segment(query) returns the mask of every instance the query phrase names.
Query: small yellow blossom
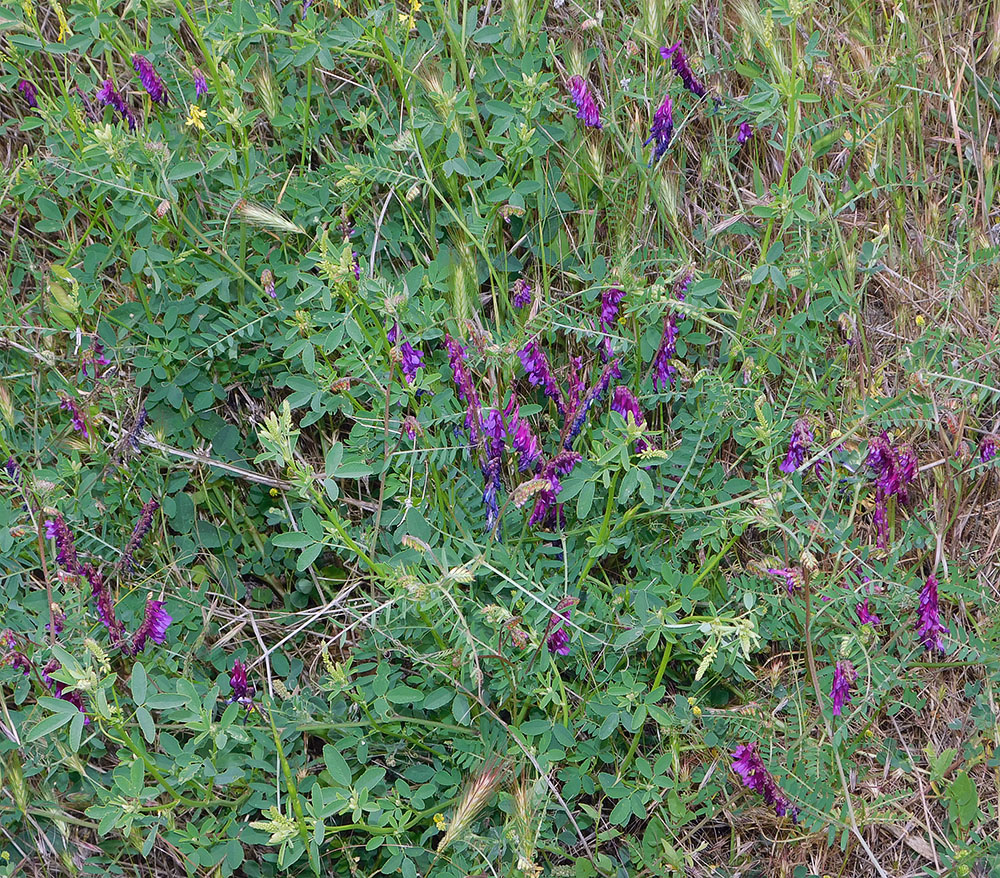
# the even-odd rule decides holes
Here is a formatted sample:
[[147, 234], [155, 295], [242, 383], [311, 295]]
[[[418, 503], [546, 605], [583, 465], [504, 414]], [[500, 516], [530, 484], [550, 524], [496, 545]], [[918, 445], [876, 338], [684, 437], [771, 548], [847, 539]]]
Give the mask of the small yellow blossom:
[[197, 105], [193, 103], [190, 107], [188, 117], [185, 122], [186, 126], [193, 128], [199, 131], [205, 131], [204, 119], [207, 117], [207, 112]]
[[447, 825], [443, 814], [437, 812], [433, 818], [436, 828], [440, 831], [444, 831]]
[[72, 35], [66, 16], [60, 4], [55, 0], [50, 0], [50, 5], [55, 13], [59, 26], [59, 31], [57, 39], [60, 42], [65, 42], [66, 38]]

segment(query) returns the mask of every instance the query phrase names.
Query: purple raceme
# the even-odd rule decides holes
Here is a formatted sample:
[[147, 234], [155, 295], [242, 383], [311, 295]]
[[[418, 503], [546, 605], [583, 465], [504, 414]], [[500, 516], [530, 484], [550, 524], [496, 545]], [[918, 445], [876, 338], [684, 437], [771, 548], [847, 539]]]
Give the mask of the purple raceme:
[[481, 421], [482, 416], [480, 402], [471, 376], [465, 363], [466, 349], [445, 332], [444, 342], [448, 355], [458, 393], [459, 399], [467, 403], [466, 426], [469, 430], [471, 440], [474, 444], [479, 442], [482, 434]]
[[531, 303], [532, 295], [532, 288], [529, 282], [520, 277], [515, 282], [512, 289], [512, 304], [517, 309], [522, 309]]
[[681, 78], [684, 85], [689, 91], [699, 97], [703, 97], [707, 94], [705, 87], [694, 75], [689, 64], [685, 53], [679, 41], [670, 47], [661, 47], [660, 54], [665, 61], [669, 61], [674, 72]]
[[777, 816], [789, 815], [797, 823], [799, 808], [790, 805], [789, 800], [782, 792], [766, 767], [757, 751], [755, 743], [739, 745], [732, 754], [732, 768], [741, 778], [744, 785], [764, 798], [765, 803], [774, 808]]
[[586, 395], [586, 386], [583, 377], [583, 357], [571, 357], [568, 384], [568, 408], [569, 412], [575, 412]]
[[[614, 411], [621, 415], [626, 422], [630, 420], [638, 427], [645, 428], [646, 422], [639, 402], [629, 388], [623, 385], [619, 385], [614, 390], [610, 407]], [[640, 454], [647, 449], [649, 444], [642, 436], [636, 440], [636, 451]]]
[[938, 581], [932, 573], [927, 579], [919, 597], [917, 631], [920, 641], [928, 651], [944, 652], [944, 644], [940, 634], [948, 633], [949, 629], [942, 624], [940, 617], [938, 591]]
[[607, 332], [617, 321], [620, 310], [620, 305], [626, 295], [625, 291], [617, 287], [610, 287], [602, 292], [601, 304], [600, 327], [603, 331]]
[[208, 91], [208, 87], [206, 78], [204, 74], [199, 68], [195, 67], [191, 72], [195, 88], [196, 97], [204, 96]]
[[226, 701], [227, 705], [235, 702], [248, 709], [252, 709], [255, 689], [248, 681], [246, 665], [239, 659], [234, 661], [230, 677], [231, 695]]
[[742, 122], [739, 126], [736, 139], [737, 144], [742, 145], [746, 143], [753, 136], [754, 130], [753, 126], [747, 122]]
[[793, 473], [802, 465], [811, 446], [814, 441], [814, 435], [809, 426], [808, 420], [800, 417], [795, 423], [790, 435], [788, 450], [785, 459], [778, 468], [785, 473]]
[[980, 462], [984, 464], [993, 460], [997, 453], [997, 440], [995, 436], [991, 435], [987, 435], [982, 440], [980, 446]]
[[148, 638], [160, 645], [164, 643], [168, 626], [174, 620], [165, 610], [163, 601], [149, 597], [147, 599], [143, 621], [133, 635], [129, 651], [133, 656], [144, 651]]
[[851, 702], [851, 688], [857, 678], [857, 673], [850, 661], [842, 660], [835, 663], [834, 676], [831, 693], [831, 698], [833, 702], [833, 715], [838, 716], [842, 715], [843, 708]]
[[[679, 333], [678, 326], [678, 311], [671, 310], [664, 318], [664, 327], [660, 345], [653, 362], [653, 381], [654, 387], [659, 393], [661, 386], [665, 388], [668, 384], [672, 386], [677, 370], [672, 361], [676, 354], [676, 345]], [[685, 301], [686, 292], [692, 280], [692, 276], [687, 274], [675, 288], [675, 296], [678, 301]]]
[[554, 402], [559, 413], [566, 416], [566, 402], [551, 370], [547, 357], [536, 341], [531, 341], [517, 353], [526, 372], [530, 384], [535, 387], [541, 387], [545, 395]]
[[73, 428], [85, 438], [89, 438], [86, 422], [82, 413], [76, 401], [66, 395], [60, 402], [60, 409], [66, 410], [71, 413], [71, 421]]
[[6, 472], [8, 476], [15, 484], [19, 485], [21, 481], [21, 469], [13, 457], [9, 457], [3, 466], [4, 471]]
[[89, 564], [83, 564], [81, 570], [82, 575], [87, 579], [91, 586], [92, 597], [95, 601], [99, 618], [108, 632], [110, 640], [114, 647], [126, 647], [126, 635], [124, 625], [116, 618], [114, 603], [109, 589], [103, 579], [101, 573]]
[[360, 281], [361, 274], [359, 256], [358, 251], [352, 251], [352, 269], [356, 280]]
[[579, 75], [570, 77], [568, 84], [570, 94], [578, 110], [576, 117], [584, 122], [585, 126], [601, 129], [602, 125], [597, 105], [587, 82]]
[[[54, 696], [75, 705], [81, 713], [85, 713], [81, 692], [77, 690], [67, 690], [62, 682], [54, 679], [51, 675], [62, 668], [57, 659], [51, 658], [42, 669], [41, 674], [43, 683], [52, 691]], [[89, 725], [91, 722], [90, 718], [85, 716], [84, 725]]]
[[532, 513], [529, 519], [529, 526], [545, 525], [556, 521], [555, 510], [556, 499], [562, 487], [558, 476], [569, 474], [582, 457], [579, 453], [563, 450], [543, 466], [537, 478], [547, 481], [548, 485], [538, 493]]
[[650, 135], [643, 144], [644, 148], [651, 142], [655, 141], [648, 167], [653, 167], [662, 157], [668, 148], [672, 137], [673, 130], [672, 101], [669, 95], [666, 95], [654, 114], [653, 122], [650, 131]]
[[516, 398], [512, 395], [505, 412], [508, 422], [507, 434], [511, 441], [511, 449], [519, 456], [519, 471], [523, 473], [536, 468], [541, 456], [541, 447], [528, 422], [520, 418]]
[[133, 451], [138, 452], [140, 449], [140, 440], [148, 415], [146, 408], [142, 405], [134, 423], [125, 438], [125, 444], [129, 446]]
[[564, 627], [560, 627], [547, 636], [547, 646], [550, 653], [565, 656], [569, 654], [569, 633]]
[[96, 99], [103, 105], [112, 107], [121, 119], [127, 122], [130, 131], [135, 132], [137, 128], [137, 121], [126, 101], [116, 88], [113, 80], [109, 78], [103, 81], [101, 88], [96, 92]]
[[151, 498], [142, 508], [132, 534], [123, 552], [119, 563], [122, 574], [128, 574], [132, 567], [135, 550], [139, 547], [151, 528], [154, 514], [161, 504], [155, 498]]
[[484, 482], [483, 502], [486, 509], [486, 524], [487, 532], [492, 533], [497, 527], [500, 518], [499, 501], [499, 493], [501, 486], [502, 457], [507, 430], [501, 413], [496, 408], [491, 408], [483, 415], [483, 431], [486, 438], [486, 457], [482, 467]]
[[404, 341], [400, 347], [402, 372], [407, 383], [411, 384], [415, 381], [417, 370], [423, 367], [422, 361], [423, 355], [422, 351], [415, 349], [408, 341]]
[[89, 356], [84, 361], [81, 369], [83, 377], [87, 378], [91, 377], [88, 372], [89, 368], [93, 370], [93, 378], [95, 381], [100, 378], [100, 368], [111, 364], [111, 360], [106, 356], [104, 344], [98, 338], [94, 337], [91, 340], [91, 347]]
[[766, 572], [772, 576], [781, 579], [784, 583], [789, 596], [793, 595], [803, 586], [803, 575], [801, 569], [797, 568], [767, 568]]
[[78, 575], [83, 571], [78, 558], [73, 535], [62, 516], [58, 514], [54, 518], [46, 520], [44, 524], [46, 537], [55, 541], [57, 553], [56, 559], [58, 564], [69, 574]]
[[568, 433], [564, 441], [564, 447], [567, 451], [581, 431], [590, 409], [606, 395], [612, 379], [620, 377], [619, 361], [617, 358], [606, 366], [600, 377], [577, 408], [569, 425]]
[[38, 108], [37, 97], [37, 88], [29, 81], [22, 79], [17, 84], [16, 88], [21, 94], [28, 105], [34, 109]]
[[57, 637], [61, 634], [64, 628], [66, 620], [66, 615], [59, 609], [57, 604], [53, 603], [51, 606], [51, 623], [45, 623], [45, 631], [51, 630], [54, 624], [54, 632]]
[[165, 85], [150, 61], [141, 55], [135, 53], [131, 55], [132, 66], [139, 75], [141, 83], [153, 102], [166, 106], [168, 102], [168, 95]]
[[560, 600], [550, 618], [546, 630], [546, 643], [550, 653], [565, 656], [569, 654], [569, 633], [564, 626], [568, 621], [573, 606], [578, 603], [578, 599], [571, 597], [567, 597]]
[[25, 676], [29, 675], [33, 665], [26, 655], [18, 650], [16, 639], [12, 631], [6, 630], [0, 633], [0, 665], [5, 665], [22, 671]]
[[875, 475], [876, 485], [875, 511], [873, 520], [876, 528], [877, 544], [879, 548], [885, 548], [887, 544], [888, 528], [888, 516], [887, 505], [890, 498], [895, 497], [899, 503], [905, 505], [909, 499], [908, 487], [915, 478], [917, 470], [917, 458], [910, 448], [899, 448], [893, 445], [886, 432], [884, 432], [869, 445], [866, 463]]
[[859, 620], [860, 624], [875, 627], [879, 626], [881, 622], [880, 618], [871, 611], [869, 604], [869, 599], [865, 598], [863, 602], [857, 603], [855, 610]]

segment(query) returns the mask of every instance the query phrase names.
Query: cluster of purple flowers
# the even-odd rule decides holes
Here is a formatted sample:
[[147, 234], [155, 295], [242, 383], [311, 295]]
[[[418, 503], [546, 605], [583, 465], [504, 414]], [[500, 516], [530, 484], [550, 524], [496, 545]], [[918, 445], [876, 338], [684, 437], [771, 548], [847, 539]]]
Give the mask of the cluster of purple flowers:
[[981, 463], [988, 463], [994, 459], [997, 453], [997, 437], [990, 435], [986, 435], [982, 440], [980, 445], [979, 454]]
[[908, 485], [915, 479], [917, 468], [917, 459], [911, 449], [895, 447], [884, 431], [879, 437], [872, 442], [869, 448], [866, 463], [875, 475], [876, 490], [874, 522], [876, 530], [878, 548], [885, 548], [887, 544], [888, 530], [888, 513], [887, 508], [889, 499], [895, 497], [899, 503], [905, 505], [909, 499]]
[[168, 95], [165, 85], [150, 61], [137, 53], [133, 53], [131, 57], [132, 66], [139, 75], [141, 83], [153, 102], [166, 106], [168, 102]]
[[[676, 347], [678, 336], [678, 312], [671, 310], [664, 318], [663, 331], [661, 342], [653, 361], [653, 381], [654, 387], [658, 392], [663, 388], [673, 384], [677, 369], [672, 362], [676, 354]], [[675, 289], [675, 296], [678, 301], [684, 301], [687, 291], [692, 279], [692, 275], [686, 275]]]
[[507, 432], [511, 440], [512, 451], [518, 454], [519, 462], [519, 472], [535, 471], [540, 460], [542, 452], [540, 444], [529, 423], [520, 417], [520, 411], [514, 394], [512, 394], [504, 413], [508, 423]]
[[120, 562], [120, 569], [125, 575], [131, 570], [135, 550], [139, 547], [152, 526], [153, 517], [160, 504], [155, 498], [151, 498], [142, 508], [132, 534], [122, 554]]
[[[91, 340], [91, 345], [89, 355], [84, 359], [81, 370], [83, 377], [87, 378], [92, 377], [95, 381], [101, 377], [101, 369], [105, 366], [110, 365], [111, 361], [105, 354], [105, 348], [103, 342], [95, 336]], [[93, 375], [89, 375], [89, 370], [93, 370]]]
[[44, 525], [46, 538], [54, 540], [56, 544], [57, 556], [57, 563], [68, 573], [72, 575], [80, 575], [81, 567], [78, 558], [73, 535], [62, 516], [57, 514], [55, 518], [46, 520]]
[[569, 643], [570, 635], [564, 624], [568, 623], [572, 607], [576, 605], [578, 599], [571, 597], [565, 597], [557, 604], [549, 620], [546, 630], [546, 645], [551, 654], [565, 656], [569, 654]]
[[859, 620], [860, 624], [875, 627], [879, 626], [881, 622], [880, 618], [871, 610], [869, 603], [869, 598], [866, 597], [863, 602], [857, 603], [855, 609], [856, 614]]
[[71, 412], [71, 421], [73, 428], [85, 438], [89, 438], [89, 435], [85, 419], [76, 401], [65, 395], [61, 400], [59, 408]]
[[17, 84], [16, 88], [21, 94], [28, 105], [33, 109], [37, 109], [38, 105], [37, 100], [37, 89], [30, 81], [22, 79]]
[[741, 778], [746, 787], [762, 796], [766, 804], [773, 807], [777, 816], [789, 815], [797, 822], [798, 808], [790, 805], [788, 798], [782, 792], [762, 761], [755, 743], [738, 745], [732, 756], [732, 768]]
[[515, 308], [520, 310], [530, 304], [532, 297], [532, 288], [529, 282], [522, 278], [518, 278], [513, 285], [512, 294], [512, 303]]
[[120, 118], [127, 122], [130, 131], [135, 132], [137, 128], [137, 121], [129, 106], [116, 87], [112, 78], [106, 78], [96, 94], [96, 98], [102, 105], [112, 107]]
[[788, 451], [784, 460], [779, 468], [784, 473], [793, 473], [802, 465], [811, 446], [814, 441], [814, 435], [807, 420], [800, 417], [795, 423], [790, 435]]
[[794, 595], [803, 585], [803, 575], [801, 569], [797, 568], [767, 568], [766, 572], [770, 575], [780, 579], [784, 582], [788, 596]]
[[833, 716], [841, 716], [844, 706], [851, 702], [851, 689], [857, 678], [857, 673], [850, 661], [844, 660], [836, 662], [834, 672], [831, 694], [833, 705]]
[[582, 77], [575, 75], [569, 79], [568, 86], [571, 96], [578, 110], [577, 117], [584, 122], [585, 126], [592, 127], [599, 129], [602, 127], [598, 107], [587, 83]]
[[564, 448], [568, 450], [575, 439], [580, 433], [590, 410], [593, 406], [602, 400], [607, 393], [612, 379], [620, 377], [619, 361], [616, 359], [606, 366], [598, 380], [583, 398], [581, 402], [577, 402], [579, 395], [574, 393], [575, 409], [571, 419], [568, 419], [569, 427], [564, 442]]
[[545, 486], [538, 494], [529, 521], [530, 526], [550, 526], [556, 523], [556, 499], [562, 488], [559, 476], [569, 475], [582, 457], [579, 453], [564, 449], [544, 464], [537, 477], [546, 482]]
[[643, 144], [644, 147], [655, 141], [649, 164], [651, 168], [659, 161], [666, 152], [671, 142], [674, 127], [672, 111], [673, 106], [671, 97], [666, 95], [654, 114], [653, 122], [650, 131], [650, 135]]
[[230, 676], [231, 696], [226, 700], [226, 704], [237, 703], [249, 710], [253, 708], [253, 697], [256, 691], [254, 686], [249, 683], [245, 664], [239, 658], [234, 661]]
[[685, 88], [698, 97], [704, 97], [706, 93], [705, 86], [694, 76], [680, 41], [669, 47], [661, 47], [660, 53], [664, 61], [670, 62], [672, 69], [681, 79]]
[[[423, 368], [423, 352], [415, 348], [404, 338], [398, 349], [398, 355], [404, 377], [408, 385], [415, 381], [417, 370]], [[391, 345], [395, 345], [399, 338], [399, 325], [395, 322], [387, 334], [387, 339]]]
[[208, 88], [206, 78], [204, 74], [199, 68], [195, 67], [191, 72], [193, 81], [195, 88], [195, 93], [196, 97], [201, 97], [208, 93]]
[[482, 433], [481, 424], [481, 409], [478, 395], [471, 375], [466, 364], [466, 349], [447, 333], [445, 333], [444, 341], [453, 375], [454, 381], [458, 390], [459, 399], [467, 404], [466, 426], [470, 433], [470, 440], [477, 444]]
[[[631, 420], [636, 426], [644, 428], [646, 423], [644, 414], [638, 401], [629, 388], [623, 385], [619, 385], [614, 390], [611, 403], [611, 409], [621, 415], [627, 422]], [[636, 441], [636, 450], [640, 454], [650, 446], [644, 437], [639, 437]]]
[[554, 402], [558, 411], [562, 415], [566, 414], [566, 401], [550, 367], [547, 356], [536, 341], [531, 341], [517, 353], [525, 370], [530, 384], [535, 387], [541, 387], [545, 395]]
[[145, 649], [147, 639], [151, 639], [159, 645], [163, 645], [168, 627], [173, 620], [164, 608], [165, 604], [162, 600], [158, 600], [148, 597], [146, 603], [143, 621], [133, 635], [132, 641], [128, 652], [134, 656]]
[[940, 616], [937, 578], [932, 574], [927, 579], [920, 593], [918, 608], [918, 618], [916, 628], [918, 636], [927, 651], [944, 652], [944, 646], [941, 635], [950, 631], [942, 624]]
[[33, 664], [29, 658], [17, 649], [17, 643], [13, 632], [8, 629], [0, 633], [0, 665], [5, 665], [22, 671], [25, 676], [30, 675]]

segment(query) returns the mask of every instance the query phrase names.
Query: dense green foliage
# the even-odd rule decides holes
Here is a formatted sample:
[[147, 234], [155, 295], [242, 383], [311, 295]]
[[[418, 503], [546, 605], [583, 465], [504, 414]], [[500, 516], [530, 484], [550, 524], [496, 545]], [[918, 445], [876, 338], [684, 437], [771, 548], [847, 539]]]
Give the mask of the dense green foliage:
[[[0, 601], [9, 667], [0, 667], [3, 873], [129, 874], [146, 858], [158, 875], [509, 875], [814, 874], [968, 874], [974, 864], [1000, 872], [998, 816], [996, 461], [984, 452], [1000, 417], [996, 343], [995, 134], [975, 101], [997, 83], [963, 71], [971, 103], [951, 107], [972, 140], [959, 155], [942, 107], [926, 109], [919, 94], [952, 89], [920, 68], [921, 28], [843, 8], [850, 41], [800, 2], [745, 9], [720, 22], [695, 5], [583, 12], [517, 0], [499, 6], [322, 4], [25, 3], [0, 14], [4, 165], [0, 186], [0, 464]], [[474, 435], [514, 394], [547, 462], [564, 448], [578, 453], [547, 519], [529, 522], [543, 486], [506, 444], [498, 474], [498, 524], [489, 521], [490, 445]], [[101, 572], [125, 631], [137, 630], [150, 596], [173, 617], [164, 643], [130, 651], [102, 623], [90, 581], [60, 561], [45, 522], [63, 516], [82, 560]], [[905, 500], [888, 499], [886, 547], [878, 548], [873, 444], [884, 430], [893, 449], [912, 448], [920, 467]], [[731, 768], [733, 750], [752, 742], [798, 816], [774, 814]], [[938, 578], [945, 652], [927, 651], [918, 634], [918, 597], [929, 576]], [[566, 397], [558, 405], [530, 383], [518, 353], [535, 340]], [[558, 406], [598, 384], [612, 350], [620, 371], [571, 431]], [[673, 97], [674, 139], [659, 163], [643, 145], [664, 94]], [[657, 51], [681, 38], [708, 95], [692, 94]], [[603, 128], [583, 126], [565, 85], [580, 74], [598, 97]], [[444, 345], [458, 339], [479, 404], [468, 415]], [[170, 98], [152, 103], [130, 61], [137, 51], [155, 65]], [[830, 694], [838, 660], [855, 668], [854, 698], [836, 716]], [[160, 502], [131, 568], [121, 561], [142, 505]], [[780, 468], [800, 417], [815, 437], [794, 473]], [[665, 325], [678, 334], [670, 381], [654, 381]], [[645, 424], [608, 408], [619, 385], [639, 399]], [[138, 124], [94, 96], [109, 76]], [[245, 661], [254, 693], [233, 701], [233, 661]], [[625, 292], [611, 328], [600, 321], [608, 289]], [[879, 59], [868, 72], [849, 54], [859, 41]], [[403, 341], [424, 355], [411, 381]], [[514, 307], [516, 281], [530, 283], [531, 302]], [[23, 79], [37, 87], [36, 109], [16, 87]], [[946, 136], [924, 137], [925, 116]], [[880, 621], [862, 625], [862, 602]]]

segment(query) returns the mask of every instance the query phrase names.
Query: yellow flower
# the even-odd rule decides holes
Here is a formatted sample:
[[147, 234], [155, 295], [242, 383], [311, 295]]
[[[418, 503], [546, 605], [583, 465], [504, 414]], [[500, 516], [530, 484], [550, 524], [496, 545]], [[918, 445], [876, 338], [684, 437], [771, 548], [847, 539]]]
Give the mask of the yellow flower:
[[193, 103], [190, 107], [188, 117], [185, 122], [186, 126], [196, 129], [199, 131], [205, 131], [205, 126], [203, 121], [207, 116], [207, 112], [197, 105]]
[[447, 825], [444, 816], [440, 813], [435, 814], [433, 819], [437, 829], [443, 832]]
[[59, 32], [57, 38], [59, 42], [65, 42], [66, 38], [72, 34], [65, 14], [60, 4], [55, 0], [50, 0], [50, 5], [56, 14], [59, 26]]

